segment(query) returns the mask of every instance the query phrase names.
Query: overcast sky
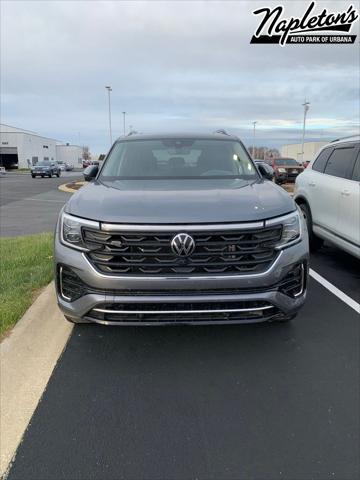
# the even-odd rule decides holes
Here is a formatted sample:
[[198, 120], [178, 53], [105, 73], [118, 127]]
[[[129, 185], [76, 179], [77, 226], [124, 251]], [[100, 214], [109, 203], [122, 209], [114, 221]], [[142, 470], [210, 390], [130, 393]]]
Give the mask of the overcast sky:
[[[105, 152], [109, 145], [107, 98], [106, 85], [112, 85], [112, 118], [114, 138], [122, 134], [122, 111], [127, 111], [127, 124], [142, 132], [191, 130], [212, 131], [220, 127], [240, 135], [247, 145], [252, 144], [252, 121], [257, 120], [256, 145], [275, 146], [300, 141], [304, 96], [312, 103], [308, 116], [307, 139], [325, 139], [359, 132], [359, 36], [355, 45], [288, 45], [283, 48], [277, 45], [250, 45], [250, 39], [259, 23], [259, 17], [252, 14], [252, 10], [266, 6], [276, 7], [279, 2], [263, 1], [208, 2], [182, 1], [115, 2], [99, 1], [51, 1], [35, 2], [27, 1], [1, 1], [1, 122], [31, 130], [47, 136], [77, 144], [88, 144], [94, 153]], [[286, 16], [301, 16], [310, 1], [283, 1]], [[317, 2], [316, 10], [346, 10], [351, 2], [341, 1]], [[359, 21], [350, 32], [359, 34]]]

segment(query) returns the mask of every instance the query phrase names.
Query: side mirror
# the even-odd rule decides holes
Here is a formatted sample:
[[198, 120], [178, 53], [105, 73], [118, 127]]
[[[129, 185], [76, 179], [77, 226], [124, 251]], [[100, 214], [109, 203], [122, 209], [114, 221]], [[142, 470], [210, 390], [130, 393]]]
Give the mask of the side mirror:
[[268, 165], [261, 164], [257, 166], [260, 172], [263, 177], [269, 180], [273, 180], [274, 176], [274, 171], [272, 167]]
[[85, 181], [92, 181], [96, 176], [98, 172], [99, 168], [97, 165], [91, 165], [87, 167], [86, 167], [83, 173]]

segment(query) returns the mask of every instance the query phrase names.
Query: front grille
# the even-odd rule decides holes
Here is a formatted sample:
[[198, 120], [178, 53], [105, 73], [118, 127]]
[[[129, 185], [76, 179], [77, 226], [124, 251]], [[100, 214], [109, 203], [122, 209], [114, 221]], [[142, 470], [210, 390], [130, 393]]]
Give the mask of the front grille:
[[267, 302], [252, 301], [234, 302], [224, 301], [226, 302], [196, 303], [144, 303], [140, 304], [124, 303], [112, 303], [100, 305], [90, 311], [86, 317], [93, 320], [110, 322], [133, 323], [185, 323], [189, 322], [228, 321], [234, 321], [245, 320], [250, 321], [265, 320], [270, 318], [279, 313], [278, 309]]
[[263, 293], [273, 291], [279, 291], [291, 297], [295, 297], [301, 294], [306, 288], [306, 264], [298, 264], [279, 282], [268, 287], [248, 288], [226, 288], [178, 289], [174, 288], [164, 289], [128, 289], [124, 288], [120, 289], [104, 289], [92, 287], [83, 282], [75, 272], [70, 268], [59, 264], [57, 268], [58, 289], [61, 296], [66, 300], [70, 302], [76, 300], [84, 295], [91, 294], [122, 296], [132, 297], [145, 296], [162, 296], [165, 298], [171, 296], [196, 296], [203, 295], [220, 296]]
[[170, 245], [175, 233], [171, 232], [112, 232], [104, 232], [83, 228], [84, 241], [91, 251], [87, 255], [88, 259], [97, 270], [108, 275], [175, 275], [242, 274], [263, 272], [271, 265], [278, 253], [275, 249], [275, 245], [281, 239], [282, 229], [281, 224], [273, 227], [243, 230], [195, 231], [185, 231], [194, 239], [196, 246], [194, 252], [187, 257], [181, 257], [174, 254]]

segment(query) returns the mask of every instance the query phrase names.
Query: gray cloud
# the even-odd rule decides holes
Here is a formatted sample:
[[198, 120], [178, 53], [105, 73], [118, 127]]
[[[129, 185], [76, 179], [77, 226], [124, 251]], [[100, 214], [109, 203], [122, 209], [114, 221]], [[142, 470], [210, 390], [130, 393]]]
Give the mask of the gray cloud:
[[[168, 2], [102, 2], [98, 1], [76, 2], [1, 2], [1, 67], [2, 121], [73, 142], [78, 142], [78, 134], [97, 153], [108, 147], [107, 106], [104, 85], [111, 84], [114, 134], [122, 134], [122, 110], [128, 111], [128, 123], [141, 131], [178, 130], [209, 130], [222, 127], [240, 135], [248, 142], [252, 138], [251, 121], [259, 120], [257, 142], [275, 145], [297, 140], [301, 137], [302, 103], [305, 96], [310, 100], [308, 138], [326, 138], [355, 132], [359, 121], [359, 66], [358, 45], [300, 46], [250, 45], [249, 41], [260, 20], [250, 13], [257, 7], [276, 6], [278, 2], [192, 2], [188, 1]], [[300, 1], [284, 1], [287, 16], [301, 14], [308, 3]], [[317, 9], [325, 8], [339, 10], [348, 8], [349, 2], [317, 2]]]

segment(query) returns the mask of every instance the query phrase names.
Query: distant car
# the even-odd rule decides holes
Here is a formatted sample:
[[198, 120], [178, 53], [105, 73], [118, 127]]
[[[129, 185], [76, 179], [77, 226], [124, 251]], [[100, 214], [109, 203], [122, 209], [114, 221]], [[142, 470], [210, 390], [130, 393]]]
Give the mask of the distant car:
[[270, 163], [275, 173], [275, 182], [279, 184], [284, 183], [290, 182], [294, 182], [296, 178], [299, 174], [303, 172], [304, 167], [299, 164], [295, 159], [291, 158], [273, 158]]
[[58, 162], [57, 162], [59, 167], [61, 171], [65, 171], [66, 170], [66, 166], [65, 162], [60, 161]]
[[65, 170], [68, 171], [72, 171], [74, 169], [74, 165], [67, 163], [65, 163]]
[[6, 173], [5, 167], [1, 166], [0, 169], [0, 175], [5, 175]]
[[31, 175], [33, 179], [37, 176], [41, 176], [43, 178], [46, 176], [50, 178], [54, 175], [55, 175], [60, 178], [61, 172], [60, 166], [56, 162], [42, 161], [31, 167]]
[[360, 259], [360, 136], [355, 136], [330, 143], [324, 147], [301, 175], [296, 180], [294, 195], [294, 199], [301, 209], [306, 220], [309, 234], [310, 246], [313, 250], [320, 248], [324, 239]]
[[274, 169], [269, 165], [266, 161], [258, 159], [255, 159], [254, 161], [257, 167], [262, 166], [265, 172], [266, 170], [267, 174], [267, 178], [270, 180], [273, 180], [275, 175]]

